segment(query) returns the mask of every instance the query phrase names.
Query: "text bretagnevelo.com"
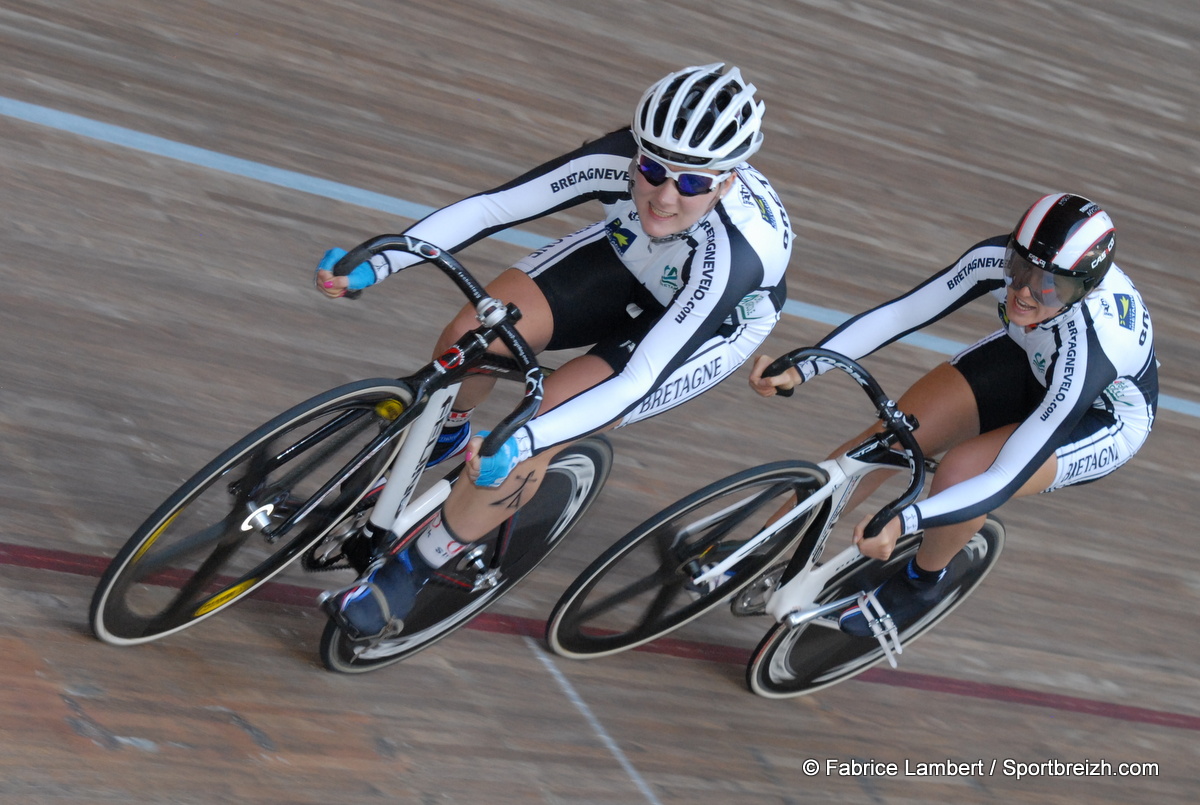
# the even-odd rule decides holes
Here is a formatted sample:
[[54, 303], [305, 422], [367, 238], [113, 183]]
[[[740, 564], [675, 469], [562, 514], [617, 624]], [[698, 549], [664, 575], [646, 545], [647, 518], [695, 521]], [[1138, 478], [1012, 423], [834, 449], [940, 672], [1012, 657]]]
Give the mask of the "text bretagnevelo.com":
[[844, 760], [834, 758], [818, 759], [810, 758], [803, 761], [802, 772], [809, 777], [823, 774], [829, 776], [932, 777], [1004, 776], [1019, 779], [1026, 777], [1145, 776], [1156, 776], [1159, 772], [1159, 764], [1150, 762], [1112, 762], [1105, 760], [1064, 761], [1055, 759], [1033, 762], [1024, 762], [1013, 759], [1000, 759], [965, 761], [946, 760], [933, 762], [920, 762], [907, 759], [901, 762], [888, 762], [872, 759], [862, 760], [858, 759]]

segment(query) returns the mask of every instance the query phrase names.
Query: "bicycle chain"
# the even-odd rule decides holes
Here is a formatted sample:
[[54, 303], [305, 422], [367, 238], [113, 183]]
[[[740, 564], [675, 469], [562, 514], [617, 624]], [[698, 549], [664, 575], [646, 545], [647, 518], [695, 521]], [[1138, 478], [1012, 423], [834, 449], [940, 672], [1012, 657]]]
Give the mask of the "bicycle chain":
[[371, 541], [360, 529], [351, 532], [339, 538], [340, 544], [340, 550], [335, 554], [319, 559], [317, 555], [318, 550], [327, 545], [328, 537], [302, 554], [301, 563], [303, 569], [309, 572], [324, 572], [349, 569], [362, 573], [369, 564], [374, 553], [374, 545], [363, 546], [358, 563], [346, 550], [347, 544], [359, 540]]
[[352, 568], [344, 552], [340, 553], [331, 559], [318, 560], [315, 553], [319, 545], [311, 548], [301, 556], [301, 567], [308, 572], [325, 572]]

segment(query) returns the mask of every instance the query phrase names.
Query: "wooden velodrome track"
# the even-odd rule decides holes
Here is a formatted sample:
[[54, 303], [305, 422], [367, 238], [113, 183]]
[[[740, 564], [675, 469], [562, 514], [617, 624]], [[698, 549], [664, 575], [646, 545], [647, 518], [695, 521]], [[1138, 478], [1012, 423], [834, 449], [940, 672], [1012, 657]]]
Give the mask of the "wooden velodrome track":
[[[922, 0], [604, 3], [350, 0], [5, 0], [0, 5], [0, 508], [0, 801], [6, 803], [729, 802], [1192, 802], [1200, 784], [1197, 612], [1200, 584], [1194, 553], [1200, 350], [1197, 339], [1200, 13], [1192, 0], [975, 3]], [[614, 434], [618, 468], [593, 517], [491, 616], [404, 664], [354, 679], [320, 669], [315, 591], [343, 580], [289, 575], [264, 596], [159, 644], [119, 650], [91, 638], [85, 616], [97, 573], [151, 508], [202, 462], [272, 413], [339, 382], [415, 369], [457, 302], [439, 277], [412, 270], [352, 303], [324, 301], [308, 282], [323, 250], [401, 228], [426, 209], [500, 182], [626, 120], [643, 87], [672, 68], [715, 60], [738, 63], [768, 103], [767, 144], [754, 163], [771, 177], [789, 208], [797, 238], [789, 282], [794, 307], [767, 345], [773, 355], [822, 336], [829, 311], [857, 312], [917, 283], [979, 238], [1004, 231], [1039, 193], [1067, 188], [1101, 200], [1121, 227], [1120, 263], [1135, 277], [1154, 315], [1166, 399], [1152, 440], [1131, 465], [1099, 484], [1002, 508], [1011, 539], [1004, 560], [973, 599], [890, 668], [808, 698], [774, 703], [749, 694], [741, 681], [748, 652], [767, 627], [718, 613], [650, 650], [583, 664], [547, 655], [540, 626], [566, 583], [612, 539], [680, 495], [739, 468], [787, 457], [817, 457], [866, 423], [867, 404], [845, 378], [826, 378], [789, 400], [759, 400], [738, 379], [657, 421]], [[462, 258], [488, 278], [535, 244], [592, 219], [584, 208], [469, 249]], [[866, 361], [893, 394], [945, 356], [936, 349], [901, 343]], [[928, 332], [964, 344], [993, 328], [994, 312], [981, 303]], [[1054, 763], [1107, 762], [1109, 776], [1057, 775]], [[983, 764], [965, 774], [904, 774], [947, 761]], [[1121, 763], [1154, 764], [1140, 776], [1120, 776]], [[1012, 763], [1043, 764], [1019, 778]], [[897, 763], [895, 776], [863, 762]]]

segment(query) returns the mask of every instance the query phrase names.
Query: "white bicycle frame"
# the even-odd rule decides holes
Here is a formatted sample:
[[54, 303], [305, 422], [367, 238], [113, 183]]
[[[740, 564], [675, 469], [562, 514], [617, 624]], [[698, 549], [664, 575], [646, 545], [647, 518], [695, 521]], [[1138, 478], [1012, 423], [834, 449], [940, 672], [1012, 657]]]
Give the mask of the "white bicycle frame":
[[[891, 665], [896, 668], [895, 656], [902, 653], [902, 645], [891, 618], [869, 591], [819, 605], [816, 600], [829, 581], [863, 557], [856, 544], [849, 546], [826, 563], [820, 562], [827, 540], [855, 489], [865, 474], [888, 467], [877, 463], [862, 461], [845, 454], [839, 457], [818, 462], [817, 466], [826, 473], [828, 481], [769, 526], [761, 531], [719, 562], [707, 567], [695, 580], [696, 584], [715, 583], [724, 578], [727, 571], [782, 529], [813, 511], [827, 500], [832, 499], [831, 510], [804, 567], [788, 582], [770, 592], [766, 602], [766, 612], [778, 622], [787, 622], [790, 627], [796, 628], [815, 621], [822, 625], [830, 625], [818, 620], [857, 603], [876, 617], [868, 617], [874, 636], [878, 639]], [[682, 537], [707, 527], [744, 503], [741, 501], [692, 525]]]
[[[430, 393], [425, 409], [413, 421], [402, 436], [403, 442], [395, 459], [385, 474], [388, 480], [369, 518], [369, 522], [380, 533], [390, 532], [398, 537], [445, 501], [451, 488], [448, 481], [438, 481], [411, 505], [409, 504], [462, 383], [453, 383]], [[407, 235], [380, 235], [361, 244], [342, 256], [333, 268], [333, 274], [347, 276], [355, 266], [388, 249], [405, 251], [433, 264], [451, 278], [475, 308], [476, 318], [481, 325], [500, 328], [498, 335], [507, 345], [519, 365], [525, 367], [526, 393], [525, 402], [510, 418], [532, 403], [528, 416], [534, 415], [541, 398], [541, 373], [528, 346], [513, 327], [508, 305], [487, 295], [486, 291], [457, 260], [437, 246]], [[442, 364], [438, 358], [431, 366], [444, 372], [447, 367], [462, 365], [457, 363]], [[346, 293], [353, 299], [360, 291]], [[476, 335], [477, 343], [488, 346]], [[462, 354], [458, 349], [457, 357], [461, 362]]]
[[461, 385], [456, 383], [432, 393], [425, 409], [411, 424], [402, 436], [403, 442], [399, 452], [386, 473], [388, 479], [371, 513], [369, 521], [378, 534], [390, 532], [393, 537], [400, 537], [414, 525], [442, 504], [448, 497], [451, 487], [448, 481], [440, 479], [414, 501], [413, 495]]

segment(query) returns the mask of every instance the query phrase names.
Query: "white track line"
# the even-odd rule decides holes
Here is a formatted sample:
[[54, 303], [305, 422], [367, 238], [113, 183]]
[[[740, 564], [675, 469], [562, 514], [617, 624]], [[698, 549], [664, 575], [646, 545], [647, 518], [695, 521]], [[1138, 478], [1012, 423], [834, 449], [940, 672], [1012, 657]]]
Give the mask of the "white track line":
[[584, 717], [594, 731], [645, 797], [648, 802], [657, 805], [661, 805], [660, 801], [612, 738], [608, 734], [582, 698], [554, 663], [552, 659], [533, 638], [525, 637], [525, 642], [553, 677], [566, 696]]

